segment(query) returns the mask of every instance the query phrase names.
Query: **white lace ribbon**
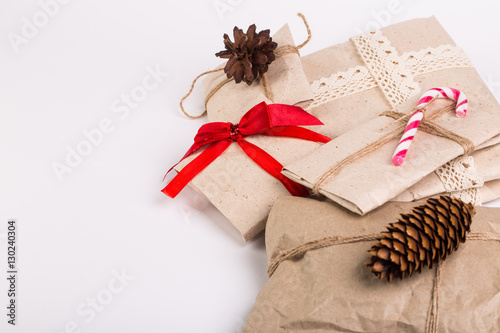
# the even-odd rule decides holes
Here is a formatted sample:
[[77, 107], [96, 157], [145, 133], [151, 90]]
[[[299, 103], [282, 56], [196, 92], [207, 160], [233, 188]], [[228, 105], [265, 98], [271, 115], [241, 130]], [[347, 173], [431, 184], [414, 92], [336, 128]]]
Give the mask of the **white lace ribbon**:
[[399, 55], [396, 49], [392, 47], [389, 40], [380, 31], [376, 31], [355, 36], [352, 39], [366, 66], [357, 66], [334, 74], [329, 77], [316, 80], [311, 84], [314, 97], [309, 109], [328, 103], [336, 99], [355, 94], [374, 88], [380, 87], [393, 108], [408, 99], [412, 94], [419, 93], [420, 89], [415, 80], [417, 76], [445, 69], [473, 67], [471, 62], [459, 47], [446, 44], [433, 48], [428, 48]]
[[359, 53], [372, 75], [374, 79], [380, 87], [392, 107], [396, 106], [407, 100], [413, 93], [418, 93], [420, 89], [417, 82], [414, 81], [414, 76], [409, 69], [404, 66], [405, 64], [400, 61], [400, 57], [396, 49], [392, 47], [388, 39], [383, 36], [379, 30], [353, 36], [352, 40], [357, 48]]
[[477, 171], [477, 167], [472, 156], [460, 156], [437, 169], [435, 171], [445, 188], [446, 192], [453, 196], [461, 199], [465, 202], [473, 203], [475, 205], [481, 204], [481, 200], [479, 188], [483, 186], [484, 182], [481, 176]]
[[313, 101], [308, 108], [312, 108], [321, 105], [342, 97], [351, 95], [377, 87], [377, 84], [368, 70], [366, 66], [356, 66], [344, 72], [339, 72], [327, 78], [322, 78], [313, 82], [311, 86], [314, 96]]
[[463, 201], [463, 202], [470, 203], [476, 206], [481, 206], [482, 204], [482, 200], [481, 195], [480, 188], [470, 188], [472, 189], [463, 190], [449, 193], [451, 196], [459, 199]]

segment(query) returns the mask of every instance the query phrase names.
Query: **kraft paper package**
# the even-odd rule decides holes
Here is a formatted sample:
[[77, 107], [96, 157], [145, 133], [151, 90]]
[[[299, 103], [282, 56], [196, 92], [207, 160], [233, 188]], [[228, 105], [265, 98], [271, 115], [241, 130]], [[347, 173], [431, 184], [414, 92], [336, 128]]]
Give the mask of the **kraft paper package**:
[[[192, 180], [189, 185], [213, 204], [238, 230], [245, 241], [250, 240], [265, 228], [265, 221], [274, 202], [279, 196], [290, 195], [284, 186], [247, 156], [236, 143], [232, 143], [226, 151], [209, 165]], [[263, 149], [277, 160], [283, 164], [297, 159], [303, 155], [318, 148], [320, 144], [314, 142], [291, 138], [280, 137], [252, 136], [245, 139]], [[200, 154], [195, 153], [178, 164], [175, 168], [178, 172]]]
[[[372, 32], [357, 35], [349, 42], [331, 47], [316, 55], [303, 58], [305, 71], [312, 82], [315, 99], [307, 110], [325, 123], [325, 127], [317, 130], [331, 137], [339, 136], [320, 149], [298, 160], [286, 165], [283, 172], [286, 176], [322, 194], [359, 214], [364, 214], [395, 197], [446, 163], [476, 147], [496, 143], [500, 128], [500, 107], [468, 59], [434, 18], [411, 20]], [[402, 166], [397, 167], [391, 164], [391, 158], [401, 135], [386, 143], [388, 134], [396, 131], [394, 126], [405, 127], [407, 119], [396, 121], [383, 113], [387, 111], [397, 111], [399, 115], [411, 113], [423, 92], [437, 86], [454, 87], [467, 95], [469, 104], [466, 118], [456, 118], [452, 110], [433, 119], [432, 123], [469, 141], [469, 147], [464, 147], [450, 139], [419, 131]], [[439, 98], [426, 111], [427, 120], [451, 101]]]
[[[190, 182], [192, 188], [206, 198], [238, 229], [245, 241], [248, 241], [264, 229], [267, 216], [275, 200], [280, 196], [289, 194], [280, 182], [271, 176], [245, 154], [234, 142], [228, 149]], [[254, 106], [263, 101], [269, 104], [276, 103], [306, 107], [312, 100], [311, 88], [304, 73], [298, 52], [293, 52], [284, 50], [269, 66], [266, 76], [271, 96], [266, 97], [262, 85], [256, 80], [249, 86], [244, 82], [237, 84], [233, 80], [216, 89], [217, 85], [225, 80], [226, 76], [223, 71], [210, 74], [203, 81], [205, 97], [211, 95], [206, 104], [209, 122], [227, 122], [238, 123], [242, 116]], [[282, 137], [257, 135], [244, 138], [262, 149], [282, 164], [290, 162], [318, 148], [320, 144], [304, 140]], [[278, 47], [290, 48], [295, 46], [289, 27], [285, 24], [273, 37], [273, 41], [278, 42]], [[176, 166], [174, 170], [179, 171], [200, 154], [194, 154]], [[312, 126], [312, 130], [316, 131], [319, 126]]]
[[[422, 124], [403, 164], [397, 167], [390, 162], [406, 123], [400, 120], [395, 122], [391, 117], [381, 116], [360, 126], [336, 138], [310, 154], [285, 166], [283, 172], [287, 177], [312, 189], [316, 193], [320, 193], [356, 213], [364, 214], [392, 199], [431, 173], [439, 167], [464, 153], [465, 147], [454, 140], [425, 132]], [[469, 101], [470, 111], [465, 118], [456, 118], [452, 111], [440, 114], [438, 110], [447, 110], [443, 104], [450, 102], [443, 99], [437, 100], [427, 109], [429, 123], [468, 140], [470, 149], [497, 135], [500, 131], [500, 113], [493, 97], [489, 93], [474, 94], [471, 86], [483, 84], [473, 80], [472, 74], [468, 81], [470, 82]], [[398, 108], [406, 114], [413, 109], [407, 105], [402, 105]], [[494, 105], [495, 107], [484, 107], [484, 105]], [[450, 80], [457, 79], [451, 76]]]
[[[463, 90], [471, 88], [479, 93], [485, 92], [491, 96], [486, 87], [475, 71], [472, 64], [465, 54], [454, 42], [435, 18], [416, 19], [386, 27], [374, 33], [361, 34], [344, 43], [332, 46], [301, 58], [303, 66], [312, 88], [315, 98], [307, 110], [325, 123], [318, 131], [333, 138], [358, 127], [365, 122], [377, 118], [384, 110], [399, 109], [399, 105], [415, 105], [419, 97], [425, 90], [437, 86], [455, 86], [455, 79], [465, 83]], [[442, 182], [435, 177], [430, 177], [421, 185], [416, 185], [411, 194], [414, 200], [444, 191]], [[481, 144], [481, 148], [497, 144], [500, 139], [499, 135]], [[483, 108], [499, 109], [496, 100], [491, 97]], [[465, 190], [470, 183], [460, 183], [454, 190]], [[469, 74], [473, 76], [478, 85], [467, 84]], [[483, 165], [483, 169], [493, 172], [491, 165]], [[453, 169], [454, 165], [445, 165], [445, 169]], [[403, 197], [407, 201], [409, 196], [407, 192]]]
[[[437, 269], [436, 265], [431, 269], [426, 268], [410, 277], [389, 283], [385, 280], [378, 280], [364, 264], [370, 257], [369, 250], [373, 241], [358, 240], [352, 238], [367, 235], [378, 234], [386, 229], [388, 223], [397, 221], [400, 214], [410, 212], [411, 208], [422, 203], [405, 203], [391, 202], [364, 216], [356, 215], [329, 201], [321, 202], [313, 199], [282, 197], [275, 204], [270, 214], [266, 230], [266, 245], [268, 262], [272, 263], [282, 252], [326, 237], [337, 236], [343, 241], [333, 245], [308, 251], [300, 257], [292, 258], [281, 262], [258, 295], [244, 329], [244, 333], [314, 332], [496, 332], [500, 324], [500, 256], [491, 254], [500, 252], [500, 208], [476, 207], [477, 212], [473, 219], [468, 240], [439, 265], [439, 280], [436, 279]], [[487, 240], [472, 239], [474, 233], [485, 233]], [[429, 325], [429, 320], [435, 320], [435, 325]]]
[[500, 179], [500, 146], [499, 144], [475, 151], [471, 156], [467, 157], [462, 156], [444, 165], [396, 197], [391, 201], [401, 201], [406, 202], [415, 201], [441, 193], [463, 191], [469, 192], [475, 188], [481, 188], [485, 183], [493, 180]]
[[[249, 86], [244, 82], [237, 84], [233, 80], [223, 85], [218, 89], [218, 85], [226, 80], [226, 74], [222, 71], [209, 74], [203, 81], [203, 88], [206, 101], [206, 108], [209, 121], [220, 121], [237, 123], [250, 108], [263, 101], [269, 104], [273, 103], [294, 105], [306, 108], [313, 99], [311, 88], [303, 70], [298, 50], [293, 51], [295, 44], [288, 25], [285, 25], [271, 37], [278, 44], [278, 48], [275, 52], [276, 58], [269, 66], [268, 70], [265, 74], [271, 96], [266, 96], [262, 83], [256, 80]], [[224, 68], [225, 63], [219, 67]]]

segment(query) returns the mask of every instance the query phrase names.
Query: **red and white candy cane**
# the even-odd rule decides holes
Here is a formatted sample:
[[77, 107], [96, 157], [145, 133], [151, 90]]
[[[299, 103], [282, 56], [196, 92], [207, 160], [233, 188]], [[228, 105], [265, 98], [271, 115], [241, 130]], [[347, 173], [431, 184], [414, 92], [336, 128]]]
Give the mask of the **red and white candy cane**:
[[423, 118], [423, 114], [427, 108], [427, 104], [435, 97], [452, 99], [457, 102], [455, 113], [456, 117], [465, 117], [467, 111], [468, 103], [465, 94], [454, 88], [446, 87], [439, 87], [437, 88], [433, 88], [424, 93], [420, 99], [416, 108], [420, 108], [425, 107], [414, 112], [410, 118], [406, 127], [403, 135], [398, 145], [392, 158], [392, 163], [397, 166], [401, 165], [413, 140], [419, 124]]

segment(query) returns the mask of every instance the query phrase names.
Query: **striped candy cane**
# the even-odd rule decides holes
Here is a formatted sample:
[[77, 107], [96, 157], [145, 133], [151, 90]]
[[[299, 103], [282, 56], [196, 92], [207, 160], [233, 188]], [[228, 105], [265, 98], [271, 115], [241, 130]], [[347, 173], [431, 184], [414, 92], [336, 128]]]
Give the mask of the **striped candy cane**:
[[468, 102], [465, 94], [456, 89], [447, 87], [439, 87], [437, 88], [433, 88], [424, 93], [424, 94], [420, 99], [417, 106], [418, 110], [413, 113], [409, 120], [406, 128], [392, 158], [392, 163], [397, 166], [401, 165], [414, 138], [414, 136], [422, 119], [429, 102], [435, 97], [452, 99], [457, 102], [455, 113], [456, 117], [465, 117], [467, 112]]

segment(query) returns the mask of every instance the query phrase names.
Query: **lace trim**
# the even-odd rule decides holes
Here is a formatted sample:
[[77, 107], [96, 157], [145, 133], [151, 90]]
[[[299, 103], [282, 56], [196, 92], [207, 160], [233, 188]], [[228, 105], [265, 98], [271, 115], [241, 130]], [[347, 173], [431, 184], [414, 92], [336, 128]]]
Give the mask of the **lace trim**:
[[471, 62], [463, 51], [463, 50], [456, 46], [445, 44], [446, 45], [441, 45], [435, 48], [428, 48], [413, 52], [407, 52], [400, 57], [403, 66], [409, 69], [412, 75], [416, 76], [425, 74], [445, 69], [454, 68], [468, 68], [473, 67]]
[[412, 74], [409, 69], [405, 67], [400, 58], [396, 49], [390, 45], [390, 41], [378, 30], [355, 36], [352, 39], [360, 54], [375, 80], [382, 90], [392, 107], [395, 107], [408, 99], [413, 94], [419, 92], [419, 87]]
[[472, 188], [470, 189], [458, 191], [452, 192], [451, 191], [450, 195], [463, 201], [467, 203], [470, 203], [476, 206], [481, 206], [482, 202], [481, 193], [479, 188]]
[[460, 199], [465, 202], [471, 203], [475, 205], [481, 205], [482, 203], [480, 188], [485, 184], [477, 170], [477, 168], [472, 156], [460, 156], [439, 168], [435, 171], [448, 193], [452, 196]]
[[[393, 106], [405, 101], [412, 93], [420, 91], [418, 85], [412, 81], [413, 77], [445, 69], [474, 67], [460, 47], [445, 44], [434, 48], [428, 48], [413, 52], [408, 52], [397, 57], [397, 52], [380, 32], [376, 32], [370, 35], [375, 36], [377, 41], [375, 45], [369, 38], [357, 36], [353, 37], [357, 47], [365, 62], [365, 63], [378, 64], [375, 68], [375, 74], [372, 65], [370, 70], [365, 66], [357, 66], [346, 71], [336, 73], [327, 78], [323, 78], [314, 81], [311, 85], [314, 97], [309, 109], [332, 101], [336, 99], [354, 94], [377, 87], [377, 82], [382, 82], [381, 87]], [[377, 76], [376, 71], [384, 71], [384, 76]], [[372, 59], [365, 60], [373, 53], [378, 55]], [[374, 76], [380, 77], [382, 81], [376, 81]], [[381, 49], [377, 52], [373, 51], [380, 45]], [[370, 48], [363, 52], [365, 45]], [[392, 79], [395, 74], [397, 81]], [[400, 76], [405, 75], [406, 79]]]
[[311, 86], [314, 96], [313, 102], [310, 104], [309, 109], [329, 102], [342, 97], [355, 94], [367, 90], [377, 87], [377, 84], [366, 67], [364, 66], [356, 66], [344, 72], [339, 72], [327, 78], [322, 78], [313, 82]]
[[435, 171], [445, 188], [446, 192], [452, 192], [470, 189], [480, 187], [484, 185], [481, 175], [477, 172], [477, 168], [472, 156], [460, 156], [439, 168]]

